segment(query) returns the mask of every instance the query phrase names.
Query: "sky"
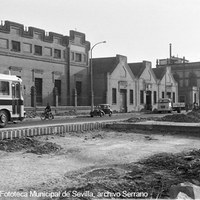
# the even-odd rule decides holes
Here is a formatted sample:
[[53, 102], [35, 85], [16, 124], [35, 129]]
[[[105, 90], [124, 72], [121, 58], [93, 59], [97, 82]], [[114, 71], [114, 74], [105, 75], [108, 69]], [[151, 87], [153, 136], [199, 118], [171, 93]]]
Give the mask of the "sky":
[[55, 32], [64, 35], [69, 35], [69, 30], [75, 30], [84, 33], [87, 41], [91, 42], [91, 47], [95, 44], [102, 41], [107, 41], [94, 47], [92, 52], [94, 57], [114, 57], [119, 54], [127, 57], [129, 63], [147, 61], [152, 62], [152, 67], [156, 66], [156, 59], [169, 58], [169, 44], [172, 44], [172, 56], [184, 57], [191, 62], [200, 62], [200, 0], [0, 0], [1, 6], [0, 19], [3, 21], [7, 20], [22, 24], [28, 27], [30, 26], [42, 29], [48, 32]]

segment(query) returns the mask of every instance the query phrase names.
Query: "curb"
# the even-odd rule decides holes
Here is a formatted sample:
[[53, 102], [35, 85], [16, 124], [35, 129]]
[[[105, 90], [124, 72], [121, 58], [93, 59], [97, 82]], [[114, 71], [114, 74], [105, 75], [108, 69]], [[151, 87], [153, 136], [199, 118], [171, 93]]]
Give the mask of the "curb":
[[113, 123], [112, 125], [108, 124], [105, 126], [108, 128], [112, 128], [120, 130], [120, 129], [124, 130], [123, 129], [129, 130], [133, 129], [138, 130], [136, 129], [149, 131], [154, 132], [152, 131], [161, 132], [179, 134], [190, 136], [196, 136], [200, 137], [200, 124], [198, 123], [164, 123], [166, 122], [158, 123], [150, 121], [148, 121], [146, 122], [127, 123]]
[[91, 122], [73, 123], [61, 124], [47, 125], [43, 125], [39, 127], [32, 126], [26, 127], [20, 127], [17, 129], [9, 128], [0, 130], [0, 140], [7, 139], [22, 138], [20, 137], [35, 136], [47, 135], [56, 134], [63, 134], [69, 132], [74, 132], [89, 131], [103, 128], [104, 127], [109, 123], [114, 123], [110, 121], [104, 121], [102, 122]]

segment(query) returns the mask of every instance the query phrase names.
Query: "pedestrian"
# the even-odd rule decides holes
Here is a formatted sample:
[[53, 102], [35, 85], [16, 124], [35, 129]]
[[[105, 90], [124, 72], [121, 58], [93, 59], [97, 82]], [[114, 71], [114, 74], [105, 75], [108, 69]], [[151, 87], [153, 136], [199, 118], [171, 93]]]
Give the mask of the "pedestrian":
[[193, 104], [193, 110], [196, 110], [197, 109], [197, 105], [195, 101]]
[[189, 108], [188, 104], [186, 104], [185, 107], [186, 112], [188, 112]]

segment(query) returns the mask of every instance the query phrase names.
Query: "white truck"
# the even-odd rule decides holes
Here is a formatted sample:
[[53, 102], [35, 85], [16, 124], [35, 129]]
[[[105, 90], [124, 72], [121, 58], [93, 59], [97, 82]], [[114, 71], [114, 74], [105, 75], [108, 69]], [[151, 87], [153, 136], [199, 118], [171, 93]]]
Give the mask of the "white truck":
[[164, 112], [169, 112], [171, 113], [173, 111], [177, 111], [177, 113], [181, 113], [181, 110], [185, 109], [185, 103], [179, 103], [181, 102], [175, 103], [173, 103], [172, 99], [168, 98], [162, 98], [158, 100], [158, 111], [159, 113]]

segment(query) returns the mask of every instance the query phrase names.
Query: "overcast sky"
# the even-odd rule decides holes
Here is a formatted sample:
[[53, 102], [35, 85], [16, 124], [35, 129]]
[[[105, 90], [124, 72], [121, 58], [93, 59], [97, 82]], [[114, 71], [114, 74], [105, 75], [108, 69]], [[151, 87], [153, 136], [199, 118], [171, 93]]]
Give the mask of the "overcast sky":
[[147, 60], [152, 62], [152, 67], [155, 67], [156, 59], [166, 58], [169, 57], [169, 43], [172, 43], [172, 55], [181, 57], [185, 56], [190, 62], [200, 61], [200, 0], [0, 0], [1, 4], [1, 9], [0, 16], [3, 21], [7, 20], [23, 24], [26, 26], [31, 26], [43, 29], [47, 32], [54, 32], [65, 35], [69, 35], [69, 30], [76, 30], [86, 34], [86, 39], [90, 42], [92, 47], [95, 43], [105, 40], [108, 42], [97, 46], [93, 49], [93, 57], [114, 57], [117, 53], [128, 57], [128, 62], [140, 62]]

